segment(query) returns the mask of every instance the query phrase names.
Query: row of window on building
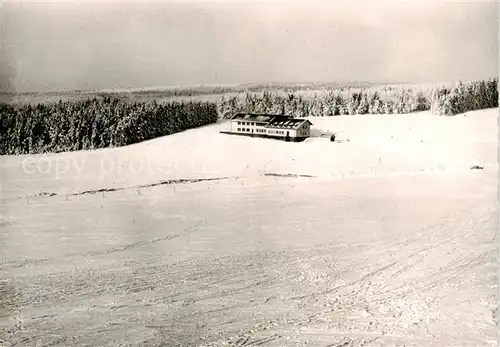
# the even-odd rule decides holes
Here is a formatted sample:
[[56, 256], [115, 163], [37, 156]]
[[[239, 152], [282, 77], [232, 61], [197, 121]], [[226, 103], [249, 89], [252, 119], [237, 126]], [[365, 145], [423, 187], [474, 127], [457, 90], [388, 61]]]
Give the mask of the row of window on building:
[[[285, 131], [279, 130], [269, 130], [268, 134], [275, 134], [284, 135], [285, 133]], [[237, 131], [246, 132], [251, 132], [251, 129], [247, 128], [237, 128]], [[267, 130], [265, 129], [255, 129], [255, 132], [260, 133], [267, 133]], [[305, 135], [305, 132], [298, 132], [302, 134], [300, 135]]]
[[[252, 131], [248, 128], [237, 128], [237, 131], [247, 132], [251, 132]], [[254, 132], [259, 133], [267, 133], [267, 130], [265, 129], [260, 129], [258, 128], [254, 130], [256, 131]], [[270, 135], [271, 134], [275, 134], [279, 133], [284, 134], [284, 132], [282, 131], [277, 131], [269, 130]]]
[[269, 133], [272, 134], [285, 134], [285, 131], [277, 130], [270, 130]]
[[240, 121], [236, 123], [239, 125], [256, 126], [262, 126], [266, 125], [264, 123], [250, 122], [248, 122]]

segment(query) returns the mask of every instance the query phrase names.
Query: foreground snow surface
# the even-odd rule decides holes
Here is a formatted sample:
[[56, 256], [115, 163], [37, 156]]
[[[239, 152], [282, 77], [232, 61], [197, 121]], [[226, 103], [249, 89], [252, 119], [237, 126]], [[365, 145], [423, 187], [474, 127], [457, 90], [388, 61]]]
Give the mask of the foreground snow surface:
[[[4, 346], [302, 346], [496, 346], [497, 259], [497, 108], [453, 117], [437, 117], [429, 114], [341, 117], [311, 120], [314, 128], [338, 133], [339, 143], [316, 137], [299, 144], [218, 134], [225, 124], [209, 126], [123, 148], [49, 155], [2, 157], [2, 164], [0, 320], [0, 338]], [[473, 165], [483, 166], [484, 170], [469, 170]], [[302, 177], [268, 176], [294, 174]]]

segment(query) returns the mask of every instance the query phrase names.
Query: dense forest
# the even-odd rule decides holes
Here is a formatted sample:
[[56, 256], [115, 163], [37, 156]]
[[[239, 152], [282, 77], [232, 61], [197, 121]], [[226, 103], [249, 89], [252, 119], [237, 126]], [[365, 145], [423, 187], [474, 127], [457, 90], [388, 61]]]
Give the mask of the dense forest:
[[187, 102], [178, 102], [158, 103], [154, 100], [149, 102], [131, 102], [109, 97], [99, 99], [91, 99], [84, 101], [71, 101], [48, 104], [24, 105], [0, 104], [0, 154], [21, 154], [68, 151], [93, 149], [128, 145], [212, 123], [217, 121], [217, 111], [215, 103]]

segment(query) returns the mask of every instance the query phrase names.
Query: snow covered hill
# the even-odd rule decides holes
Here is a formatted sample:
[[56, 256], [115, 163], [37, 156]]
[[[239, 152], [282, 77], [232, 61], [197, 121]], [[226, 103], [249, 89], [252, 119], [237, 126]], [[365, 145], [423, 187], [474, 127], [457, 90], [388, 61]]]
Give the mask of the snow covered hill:
[[[299, 144], [219, 134], [224, 122], [126, 147], [48, 155], [2, 157], [0, 300], [0, 337], [2, 345], [105, 346], [302, 346], [495, 346], [496, 340], [498, 238], [497, 108], [450, 117], [439, 117], [426, 113], [406, 115], [372, 115], [311, 119], [314, 128], [338, 133], [339, 143], [316, 137]], [[475, 164], [483, 170], [470, 170]]]
[[4, 197], [31, 195], [43, 192], [71, 193], [92, 189], [124, 187], [148, 184], [170, 179], [185, 179], [215, 177], [253, 177], [267, 173], [308, 175], [326, 178], [336, 177], [373, 176], [422, 172], [466, 172], [474, 165], [486, 166], [486, 170], [497, 170], [497, 108], [450, 117], [438, 117], [427, 112], [404, 115], [366, 115], [310, 119], [314, 128], [338, 133], [338, 142], [331, 143], [327, 138], [311, 138], [302, 143], [288, 143], [266, 139], [231, 136], [218, 133], [227, 125], [222, 123], [203, 127], [125, 147], [100, 150], [40, 155], [6, 156], [2, 158], [4, 176], [9, 183], [4, 189]]

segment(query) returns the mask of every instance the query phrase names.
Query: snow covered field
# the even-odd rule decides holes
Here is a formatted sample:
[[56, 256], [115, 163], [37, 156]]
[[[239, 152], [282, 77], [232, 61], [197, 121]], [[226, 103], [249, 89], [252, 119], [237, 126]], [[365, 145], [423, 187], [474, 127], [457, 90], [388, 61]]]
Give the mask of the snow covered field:
[[[371, 115], [310, 119], [314, 128], [338, 133], [339, 143], [313, 137], [300, 144], [219, 134], [225, 123], [208, 126], [122, 148], [43, 155], [2, 157], [0, 323], [2, 346], [300, 346], [496, 346], [498, 183], [497, 146], [497, 108], [450, 117], [438, 117], [426, 112], [407, 115]], [[469, 170], [474, 165], [483, 166], [484, 170]]]

